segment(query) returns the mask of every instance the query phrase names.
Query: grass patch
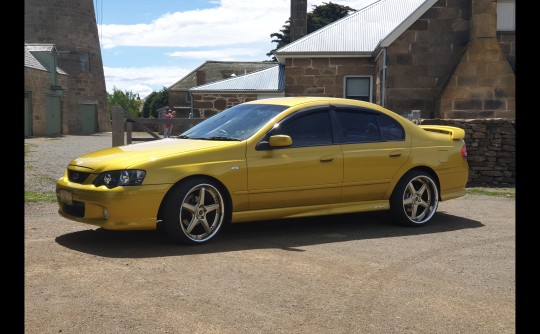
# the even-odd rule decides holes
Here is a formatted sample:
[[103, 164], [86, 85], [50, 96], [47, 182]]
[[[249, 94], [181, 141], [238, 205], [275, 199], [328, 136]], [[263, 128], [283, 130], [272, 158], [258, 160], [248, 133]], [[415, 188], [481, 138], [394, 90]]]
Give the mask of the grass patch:
[[25, 143], [24, 148], [24, 156], [26, 156], [30, 153], [34, 151], [31, 150], [31, 148], [37, 146], [35, 145]]
[[47, 192], [41, 192], [25, 191], [24, 198], [25, 196], [25, 203], [51, 203], [56, 202], [56, 195], [55, 193]]
[[515, 198], [515, 188], [482, 188], [478, 187], [480, 188], [466, 188], [466, 193], [468, 194], [481, 195], [499, 197], [511, 198]]

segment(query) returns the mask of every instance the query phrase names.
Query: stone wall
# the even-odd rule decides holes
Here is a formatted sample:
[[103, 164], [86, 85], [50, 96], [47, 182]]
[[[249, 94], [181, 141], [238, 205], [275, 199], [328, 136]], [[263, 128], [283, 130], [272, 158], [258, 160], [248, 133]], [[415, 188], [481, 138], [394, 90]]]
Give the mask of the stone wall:
[[497, 32], [497, 39], [500, 46], [502, 52], [505, 56], [509, 63], [514, 73], [516, 69], [516, 41], [515, 32]]
[[[455, 0], [453, 1], [439, 1], [429, 9], [387, 48], [387, 69], [385, 107], [399, 114], [413, 110], [420, 110], [423, 118], [433, 118], [438, 117], [438, 100], [441, 93], [460, 60], [468, 42], [471, 23], [471, 0]], [[379, 56], [377, 60], [378, 64], [383, 61], [383, 57]]]
[[67, 86], [68, 90], [64, 92], [64, 97], [67, 101], [66, 117], [69, 130], [63, 134], [81, 134], [83, 130], [83, 119], [80, 110], [81, 104], [95, 104], [97, 108], [98, 132], [111, 131], [111, 121], [107, 103], [107, 95], [94, 5], [93, 0], [52, 0], [48, 1], [36, 0], [27, 0], [24, 4], [25, 28], [24, 26], [25, 42], [32, 43], [54, 43], [59, 53], [57, 65], [69, 74]]
[[[31, 118], [32, 136], [46, 136], [46, 117], [45, 96], [46, 92], [50, 92], [51, 85], [49, 72], [32, 68], [26, 67], [24, 69], [24, 91], [31, 93]], [[66, 116], [66, 112], [67, 104], [66, 99], [62, 97], [61, 113], [62, 117], [62, 133], [64, 134], [68, 133], [68, 126]], [[66, 87], [68, 79], [66, 75], [57, 74], [57, 84]]]
[[465, 52], [444, 90], [440, 100], [440, 111], [436, 117], [445, 118], [506, 118], [510, 119], [515, 117], [515, 75], [506, 55], [502, 49], [497, 35], [496, 26], [497, 17], [496, 8], [496, 1], [490, 0], [472, 0], [472, 24], [470, 38]]
[[344, 97], [344, 77], [350, 75], [361, 75], [374, 76], [374, 72], [375, 68], [370, 58], [286, 58], [285, 87], [286, 96], [313, 96]]
[[458, 127], [465, 130], [465, 141], [467, 146], [469, 169], [469, 179], [466, 187], [488, 186], [486, 187], [502, 187], [515, 186], [515, 173], [516, 169], [515, 148], [515, 119], [509, 119], [494, 118], [490, 119], [422, 119], [419, 124], [428, 125], [446, 125]]
[[257, 94], [218, 94], [212, 92], [208, 93], [196, 93], [192, 94], [193, 102], [193, 118], [207, 118], [212, 116], [219, 112], [227, 109], [235, 105], [250, 101], [257, 100]]

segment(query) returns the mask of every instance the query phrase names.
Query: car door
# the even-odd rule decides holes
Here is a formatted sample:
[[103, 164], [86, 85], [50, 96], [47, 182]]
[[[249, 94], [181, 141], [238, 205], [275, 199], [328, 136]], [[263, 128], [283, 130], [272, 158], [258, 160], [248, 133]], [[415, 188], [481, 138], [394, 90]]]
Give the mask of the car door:
[[377, 200], [383, 199], [390, 182], [397, 171], [409, 158], [411, 152], [410, 143], [401, 124], [389, 116], [378, 111], [359, 108], [342, 108], [335, 111], [339, 126], [338, 133], [340, 138], [344, 161], [343, 189], [341, 201], [346, 202]]
[[250, 210], [293, 207], [334, 203], [339, 202], [341, 191], [341, 185], [343, 174], [343, 154], [332, 127], [328, 108], [322, 109], [302, 111], [297, 112], [277, 124], [261, 141], [268, 140], [269, 136], [279, 134], [289, 135], [292, 139], [292, 145], [287, 147], [256, 149], [248, 151], [247, 155], [248, 173], [249, 204]]

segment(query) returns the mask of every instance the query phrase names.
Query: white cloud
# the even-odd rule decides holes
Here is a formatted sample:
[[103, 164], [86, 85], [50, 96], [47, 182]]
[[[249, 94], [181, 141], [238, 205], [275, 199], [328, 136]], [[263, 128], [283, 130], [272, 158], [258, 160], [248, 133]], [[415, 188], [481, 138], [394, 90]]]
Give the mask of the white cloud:
[[193, 70], [181, 67], [157, 67], [118, 68], [104, 67], [104, 72], [107, 85], [107, 90], [110, 94], [114, 87], [123, 91], [129, 91], [139, 94], [140, 98], [144, 98], [153, 91], [159, 91], [165, 86], [167, 88]]
[[219, 7], [181, 12], [167, 13], [150, 23], [126, 25], [109, 24], [100, 26], [100, 38], [103, 48], [109, 49], [119, 46], [144, 46], [191, 47], [218, 46], [236, 44], [245, 44], [270, 40], [270, 34], [279, 30], [281, 26], [289, 17], [290, 4], [289, 0], [258, 0], [254, 1], [236, 0], [222, 0]]
[[261, 50], [254, 48], [226, 48], [222, 49], [205, 50], [195, 51], [178, 51], [167, 53], [168, 56], [175, 57], [187, 58], [196, 59], [209, 59], [216, 60], [231, 59], [235, 59], [240, 56], [255, 57], [260, 56]]
[[[270, 34], [278, 31], [289, 18], [290, 14], [290, 0], [221, 0], [218, 7], [180, 12], [166, 13], [150, 23], [122, 25], [118, 24], [99, 25], [102, 48], [108, 49], [123, 46], [174, 47], [205, 47], [228, 46], [238, 44], [251, 44], [257, 42], [267, 42], [271, 40]], [[356, 9], [360, 9], [376, 0], [341, 0], [338, 4], [349, 6]], [[327, 0], [310, 0], [308, 4], [308, 11], [312, 11], [313, 7], [327, 2]]]

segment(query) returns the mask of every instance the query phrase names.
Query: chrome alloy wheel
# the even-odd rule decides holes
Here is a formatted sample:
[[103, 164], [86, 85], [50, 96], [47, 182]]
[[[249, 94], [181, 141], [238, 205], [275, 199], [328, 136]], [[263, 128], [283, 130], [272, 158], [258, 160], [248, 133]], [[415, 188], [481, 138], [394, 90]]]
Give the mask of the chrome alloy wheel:
[[405, 187], [404, 190], [402, 200], [404, 213], [411, 222], [417, 224], [422, 224], [428, 221], [435, 213], [437, 209], [439, 200], [437, 187], [434, 181], [426, 175], [420, 175], [411, 179]]
[[224, 202], [221, 194], [215, 187], [209, 184], [198, 184], [188, 191], [182, 201], [179, 214], [179, 219], [182, 230], [186, 237], [198, 243], [209, 240], [219, 230], [224, 218]]

